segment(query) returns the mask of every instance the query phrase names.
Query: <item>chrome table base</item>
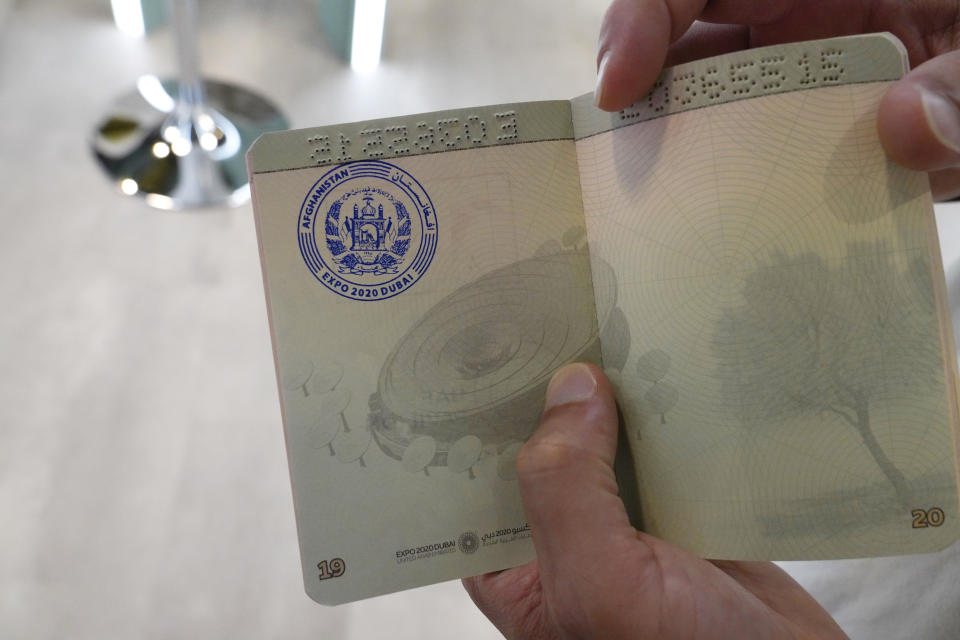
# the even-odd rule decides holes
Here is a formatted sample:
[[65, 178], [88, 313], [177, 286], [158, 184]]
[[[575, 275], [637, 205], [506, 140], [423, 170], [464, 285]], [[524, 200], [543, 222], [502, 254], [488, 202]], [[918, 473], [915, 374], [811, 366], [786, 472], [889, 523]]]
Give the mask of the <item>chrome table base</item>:
[[244, 153], [262, 132], [287, 128], [287, 122], [275, 106], [257, 94], [235, 85], [208, 80], [203, 80], [204, 100], [199, 106], [179, 99], [179, 87], [176, 81], [161, 81], [153, 76], [142, 76], [134, 91], [120, 98], [95, 129], [91, 143], [97, 159], [122, 193], [143, 197], [148, 205], [162, 209], [198, 208], [222, 205], [236, 206], [250, 199]]

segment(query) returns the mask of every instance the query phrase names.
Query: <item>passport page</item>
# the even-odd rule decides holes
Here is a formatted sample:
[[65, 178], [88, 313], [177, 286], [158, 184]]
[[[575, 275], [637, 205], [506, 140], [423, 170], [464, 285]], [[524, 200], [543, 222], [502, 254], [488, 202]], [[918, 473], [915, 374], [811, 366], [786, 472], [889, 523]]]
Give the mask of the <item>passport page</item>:
[[646, 98], [618, 115], [598, 112], [587, 95], [574, 101], [577, 150], [591, 257], [614, 271], [616, 292], [603, 294], [623, 310], [630, 342], [603, 342], [603, 360], [616, 384], [636, 469], [644, 530], [706, 557], [732, 559], [816, 559], [929, 551], [949, 545], [958, 535], [955, 448], [957, 421], [956, 362], [927, 176], [897, 167], [884, 157], [876, 132], [876, 108], [887, 87], [905, 72], [905, 55], [899, 42], [884, 34], [762, 48], [669, 69]]
[[547, 382], [557, 366], [579, 359], [600, 363], [598, 305], [602, 319], [615, 315], [611, 300], [595, 302], [591, 282], [614, 277], [608, 266], [590, 274], [569, 101], [490, 107], [275, 134], [261, 138], [248, 157], [277, 366], [306, 591], [317, 602], [335, 604], [420, 585], [513, 566], [532, 559], [533, 548], [517, 490], [514, 463], [521, 444], [538, 424]]

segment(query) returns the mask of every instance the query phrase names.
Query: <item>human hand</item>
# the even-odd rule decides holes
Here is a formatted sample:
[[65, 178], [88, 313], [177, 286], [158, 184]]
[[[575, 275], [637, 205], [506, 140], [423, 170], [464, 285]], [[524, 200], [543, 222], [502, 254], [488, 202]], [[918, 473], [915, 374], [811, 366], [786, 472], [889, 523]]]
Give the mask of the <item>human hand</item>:
[[878, 128], [882, 144], [891, 159], [908, 168], [929, 172], [935, 198], [944, 199], [960, 197], [960, 0], [680, 0], [613, 0], [604, 19], [599, 42], [597, 90], [594, 95], [600, 108], [613, 111], [627, 107], [647, 92], [663, 67], [738, 50], [793, 41], [883, 31], [894, 33], [906, 45], [913, 71], [890, 88], [879, 107]]
[[662, 638], [705, 639], [846, 638], [834, 621], [800, 586], [774, 564], [763, 562], [708, 562], [632, 528], [618, 492], [613, 467], [617, 436], [617, 415], [610, 383], [601, 371], [592, 365], [576, 364], [562, 368], [550, 382], [542, 424], [522, 449], [516, 463], [521, 493], [538, 559], [523, 566], [462, 581], [474, 602], [509, 640]]

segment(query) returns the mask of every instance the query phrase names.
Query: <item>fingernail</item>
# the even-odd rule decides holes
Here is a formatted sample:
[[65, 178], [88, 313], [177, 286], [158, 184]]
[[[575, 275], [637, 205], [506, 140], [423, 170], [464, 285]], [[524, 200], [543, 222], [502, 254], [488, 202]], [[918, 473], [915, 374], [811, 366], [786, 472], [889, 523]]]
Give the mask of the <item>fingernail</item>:
[[960, 153], [960, 107], [955, 103], [943, 95], [932, 91], [924, 90], [921, 95], [921, 99], [928, 124], [936, 137], [943, 145], [956, 152]]
[[604, 85], [604, 77], [606, 66], [610, 56], [610, 52], [608, 51], [603, 54], [598, 67], [596, 82], [594, 93], [594, 105], [599, 108], [602, 102]]
[[582, 402], [589, 399], [596, 393], [597, 383], [590, 370], [587, 366], [581, 363], [577, 363], [561, 368], [553, 377], [547, 387], [545, 409], [550, 409], [557, 406]]

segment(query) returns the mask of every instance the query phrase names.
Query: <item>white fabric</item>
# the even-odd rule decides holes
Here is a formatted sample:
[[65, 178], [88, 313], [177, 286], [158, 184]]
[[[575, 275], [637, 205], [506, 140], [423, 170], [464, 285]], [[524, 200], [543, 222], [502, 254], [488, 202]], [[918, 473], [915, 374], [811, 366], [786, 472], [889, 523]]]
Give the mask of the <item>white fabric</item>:
[[938, 553], [899, 557], [827, 562], [781, 563], [834, 617], [853, 640], [899, 639], [954, 640], [960, 637], [960, 544], [956, 544]]

